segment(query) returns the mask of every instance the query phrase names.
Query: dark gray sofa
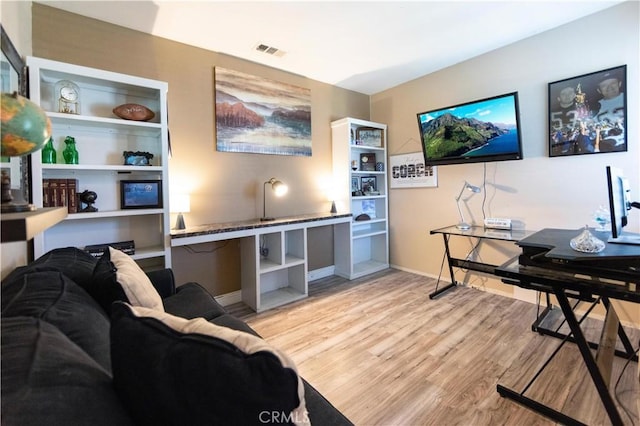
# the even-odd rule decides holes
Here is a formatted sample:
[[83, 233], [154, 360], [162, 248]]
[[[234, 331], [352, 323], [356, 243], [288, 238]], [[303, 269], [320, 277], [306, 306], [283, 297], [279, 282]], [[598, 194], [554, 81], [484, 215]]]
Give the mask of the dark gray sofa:
[[[120, 321], [116, 328], [113, 315], [122, 318], [124, 310], [118, 301], [104, 308], [85, 289], [95, 284], [96, 259], [79, 249], [65, 248], [51, 251], [27, 266], [18, 268], [2, 281], [1, 314], [1, 423], [8, 426], [54, 424], [78, 425], [179, 424], [247, 424], [247, 420], [227, 416], [225, 407], [251, 405], [255, 395], [278, 395], [261, 384], [246, 390], [228, 385], [234, 374], [233, 366], [212, 373], [218, 360], [208, 352], [201, 352], [190, 346], [173, 365], [152, 365], [156, 374], [144, 377], [134, 392], [127, 392], [131, 377], [143, 377], [134, 364], [114, 369], [115, 355], [127, 359], [126, 351], [143, 343], [138, 341], [112, 342], [114, 330], [131, 331], [130, 323]], [[176, 287], [172, 270], [167, 269], [147, 274], [160, 295], [166, 312], [187, 319], [201, 317], [215, 324], [257, 335], [246, 323], [227, 313], [205, 289], [196, 283], [189, 283]], [[352, 423], [303, 379], [308, 420], [315, 425], [347, 425]], [[290, 423], [295, 419], [275, 416], [260, 416], [253, 424]], [[159, 420], [138, 410], [140, 404], [145, 404], [143, 412], [168, 412]], [[214, 341], [234, 356], [233, 349]], [[125, 294], [117, 294], [115, 299], [126, 300]], [[178, 345], [173, 341], [168, 342], [171, 347]], [[189, 344], [202, 345], [201, 340]], [[210, 347], [211, 339], [205, 342]]]

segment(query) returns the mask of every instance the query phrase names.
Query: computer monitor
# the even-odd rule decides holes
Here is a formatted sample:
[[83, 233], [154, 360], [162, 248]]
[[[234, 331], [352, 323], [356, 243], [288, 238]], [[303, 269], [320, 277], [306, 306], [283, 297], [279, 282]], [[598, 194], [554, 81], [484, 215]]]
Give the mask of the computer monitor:
[[630, 195], [629, 181], [625, 178], [622, 170], [618, 168], [607, 166], [606, 169], [610, 212], [611, 216], [611, 236], [607, 241], [611, 243], [629, 244], [640, 245], [640, 234], [625, 232], [623, 234], [623, 229], [628, 223], [628, 212], [633, 207], [640, 208], [640, 203], [635, 202], [631, 202]]

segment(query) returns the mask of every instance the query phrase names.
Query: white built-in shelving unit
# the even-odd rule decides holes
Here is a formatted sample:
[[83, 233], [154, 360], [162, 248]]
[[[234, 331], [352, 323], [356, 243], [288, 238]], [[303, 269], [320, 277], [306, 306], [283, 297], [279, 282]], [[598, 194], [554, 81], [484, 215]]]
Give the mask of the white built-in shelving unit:
[[[42, 164], [40, 151], [31, 155], [33, 204], [43, 207], [43, 179], [73, 179], [78, 181], [77, 193], [87, 190], [97, 193], [95, 205], [97, 212], [70, 212], [67, 218], [34, 238], [34, 254], [36, 258], [54, 248], [73, 246], [82, 247], [89, 245], [134, 240], [136, 253], [132, 256], [144, 269], [171, 267], [168, 172], [167, 83], [159, 81], [38, 58], [29, 57], [26, 62], [29, 69], [30, 99], [44, 108], [52, 123], [52, 130], [57, 156], [57, 164]], [[159, 207], [138, 209], [121, 209], [120, 180], [152, 180], [161, 182], [162, 203]], [[70, 80], [80, 88], [78, 114], [59, 112], [56, 85], [61, 80]], [[150, 121], [123, 120], [112, 113], [115, 107], [128, 103], [144, 105], [156, 114]], [[74, 136], [79, 154], [79, 164], [64, 164], [63, 152], [65, 136]], [[151, 165], [124, 165], [124, 151], [152, 153]]]
[[[389, 267], [388, 189], [387, 168], [387, 125], [353, 118], [344, 118], [331, 123], [332, 133], [333, 175], [337, 191], [335, 198], [339, 213], [348, 212], [353, 214], [352, 223], [335, 227], [335, 274], [352, 279], [385, 269]], [[375, 129], [381, 132], [380, 145], [367, 145], [357, 138], [359, 129]], [[375, 193], [358, 193], [353, 190], [363, 190], [362, 179], [376, 178]], [[374, 170], [362, 170], [361, 159], [363, 154], [369, 156], [369, 161], [375, 165]], [[369, 220], [356, 220], [363, 212], [370, 216]]]

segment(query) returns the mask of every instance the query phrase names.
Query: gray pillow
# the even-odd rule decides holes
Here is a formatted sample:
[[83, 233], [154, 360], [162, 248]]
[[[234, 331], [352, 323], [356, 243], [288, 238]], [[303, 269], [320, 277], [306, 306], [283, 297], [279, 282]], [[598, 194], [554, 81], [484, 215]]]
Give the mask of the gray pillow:
[[201, 318], [188, 320], [155, 310], [130, 306], [124, 303], [114, 303], [112, 307], [112, 324], [111, 333], [114, 386], [136, 421], [148, 424], [220, 424], [237, 425], [271, 423], [277, 418], [277, 423], [290, 424], [308, 423], [308, 416], [306, 412], [303, 383], [288, 357], [258, 337], [244, 332], [214, 325]]
[[110, 374], [56, 328], [50, 324], [38, 319], [25, 317], [2, 318], [1, 330], [2, 336], [0, 355], [2, 359], [1, 379], [2, 395], [1, 402], [2, 424], [26, 426], [57, 425], [88, 425], [99, 426], [128, 425], [133, 424], [118, 398], [113, 388]]
[[73, 282], [64, 274], [55, 270], [27, 273], [23, 277], [12, 281], [2, 286], [2, 321], [6, 318], [22, 316], [41, 319], [55, 326], [65, 335], [105, 369], [111, 372], [109, 330], [110, 326], [109, 319], [97, 303], [80, 287]]

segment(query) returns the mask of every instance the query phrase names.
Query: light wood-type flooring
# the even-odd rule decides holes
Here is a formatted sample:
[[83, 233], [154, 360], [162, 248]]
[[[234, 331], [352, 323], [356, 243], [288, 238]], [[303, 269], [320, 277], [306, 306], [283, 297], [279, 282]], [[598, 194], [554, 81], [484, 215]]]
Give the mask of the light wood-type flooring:
[[[259, 314], [252, 313], [240, 304], [232, 305], [229, 310], [244, 319], [262, 336], [272, 344], [288, 353], [298, 366], [300, 374], [357, 425], [549, 425], [553, 422], [510, 400], [500, 397], [496, 390], [497, 383], [520, 391], [559, 343], [559, 339], [532, 332], [531, 325], [536, 315], [536, 305], [465, 287], [459, 287], [431, 301], [428, 296], [435, 287], [435, 279], [391, 269], [381, 273], [351, 281], [336, 277], [329, 277], [310, 283], [310, 298]], [[575, 344], [567, 343], [526, 394], [590, 425], [606, 425], [610, 423]], [[614, 392], [621, 403], [620, 410], [626, 425], [638, 424], [638, 404], [639, 390], [637, 362], [630, 362]], [[588, 319], [584, 328], [597, 341], [602, 321]], [[613, 368], [612, 387], [621, 374], [625, 361], [617, 357]], [[638, 346], [640, 331], [627, 329], [634, 347]]]

